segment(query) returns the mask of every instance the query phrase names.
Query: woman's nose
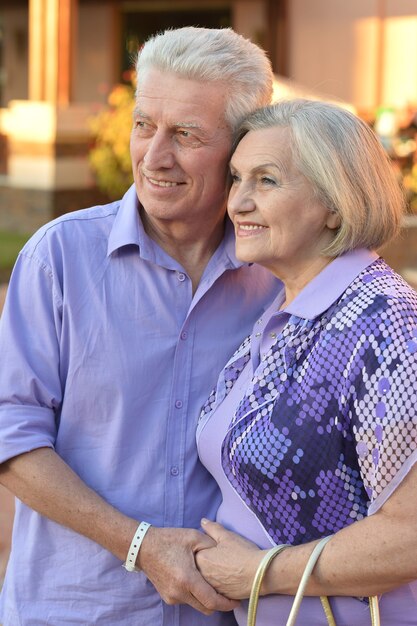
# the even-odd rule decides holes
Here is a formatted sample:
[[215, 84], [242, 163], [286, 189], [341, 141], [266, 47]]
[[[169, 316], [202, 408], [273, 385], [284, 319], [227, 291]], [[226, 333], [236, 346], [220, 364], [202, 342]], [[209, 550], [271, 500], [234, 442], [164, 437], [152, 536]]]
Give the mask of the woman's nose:
[[253, 210], [256, 206], [251, 192], [249, 188], [241, 184], [240, 183], [239, 188], [232, 187], [229, 193], [228, 204], [228, 211], [230, 215], [239, 213], [244, 212], [249, 212]]

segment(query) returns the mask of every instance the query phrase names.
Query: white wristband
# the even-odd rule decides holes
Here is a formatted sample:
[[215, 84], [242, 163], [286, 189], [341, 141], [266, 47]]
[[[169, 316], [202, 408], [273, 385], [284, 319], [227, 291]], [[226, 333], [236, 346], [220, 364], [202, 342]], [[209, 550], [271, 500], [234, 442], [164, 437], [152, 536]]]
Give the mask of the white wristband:
[[126, 562], [122, 565], [128, 572], [140, 571], [140, 568], [136, 567], [136, 562], [141, 545], [146, 533], [151, 525], [147, 522], [141, 522], [138, 527], [136, 531], [127, 554]]

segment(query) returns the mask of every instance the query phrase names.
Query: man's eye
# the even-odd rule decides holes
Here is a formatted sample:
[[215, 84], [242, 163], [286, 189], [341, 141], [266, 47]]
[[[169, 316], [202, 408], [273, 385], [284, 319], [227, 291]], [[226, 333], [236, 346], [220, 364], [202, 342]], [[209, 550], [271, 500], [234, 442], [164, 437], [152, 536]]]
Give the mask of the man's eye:
[[149, 126], [145, 121], [141, 120], [135, 120], [134, 123], [134, 127], [138, 129], [145, 129]]
[[231, 173], [230, 176], [232, 183], [238, 183], [240, 181], [240, 177], [235, 173]]
[[191, 137], [191, 133], [187, 130], [180, 130], [179, 133], [181, 137], [187, 138]]

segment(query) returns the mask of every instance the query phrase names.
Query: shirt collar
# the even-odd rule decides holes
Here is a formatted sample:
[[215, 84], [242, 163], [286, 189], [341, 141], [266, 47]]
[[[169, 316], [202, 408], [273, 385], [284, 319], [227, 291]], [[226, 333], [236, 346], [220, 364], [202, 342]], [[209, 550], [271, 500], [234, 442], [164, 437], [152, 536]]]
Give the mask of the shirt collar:
[[289, 305], [285, 309], [286, 312], [301, 318], [312, 320], [328, 309], [343, 293], [349, 285], [363, 270], [377, 259], [378, 255], [374, 252], [367, 249], [362, 248], [347, 252], [336, 258], [321, 271], [318, 275], [314, 277]]
[[122, 199], [109, 236], [107, 252], [108, 256], [120, 247], [131, 244], [140, 246], [140, 230], [143, 229], [139, 215], [139, 204], [134, 183], [124, 195]]
[[238, 260], [235, 253], [235, 238], [234, 227], [230, 219], [226, 215], [225, 229], [225, 233], [222, 245], [224, 246], [224, 251], [230, 262], [233, 270], [247, 264]]
[[[156, 245], [146, 233], [144, 229], [140, 215], [140, 206], [137, 195], [135, 186], [133, 183], [122, 199], [109, 236], [107, 252], [108, 256], [118, 249], [126, 245], [137, 245], [140, 251], [142, 258], [148, 259], [154, 262], [167, 262], [169, 256], [163, 253], [164, 259], [156, 258], [160, 256], [155, 247]], [[225, 231], [224, 239], [220, 245], [221, 250], [229, 260], [231, 269], [239, 268], [245, 264], [236, 258], [235, 249], [235, 242], [234, 227], [230, 220], [226, 216]]]

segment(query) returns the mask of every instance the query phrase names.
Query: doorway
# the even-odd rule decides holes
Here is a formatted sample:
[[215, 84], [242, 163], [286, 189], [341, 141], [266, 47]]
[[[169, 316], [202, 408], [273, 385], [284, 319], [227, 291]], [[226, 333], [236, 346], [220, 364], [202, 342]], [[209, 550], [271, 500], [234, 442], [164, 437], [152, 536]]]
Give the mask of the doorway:
[[122, 10], [122, 82], [130, 82], [133, 68], [137, 53], [140, 47], [151, 35], [169, 28], [178, 28], [186, 26], [197, 26], [209, 28], [223, 28], [230, 27], [232, 18], [230, 3], [206, 2], [199, 2], [198, 7], [187, 2], [155, 2], [137, 2], [126, 4]]

